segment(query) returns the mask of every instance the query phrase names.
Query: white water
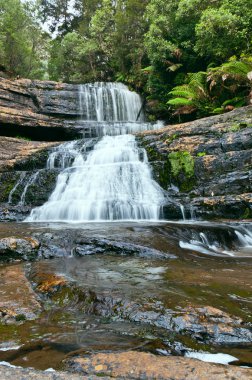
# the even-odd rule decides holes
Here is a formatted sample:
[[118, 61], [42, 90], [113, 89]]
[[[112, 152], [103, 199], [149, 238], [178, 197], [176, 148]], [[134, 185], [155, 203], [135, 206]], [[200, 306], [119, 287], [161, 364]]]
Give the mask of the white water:
[[36, 172], [31, 175], [28, 180], [25, 186], [19, 202], [19, 206], [20, 204], [21, 206], [25, 204], [25, 202], [26, 194], [30, 186], [35, 183], [36, 180], [39, 174], [40, 170]]
[[103, 138], [97, 143], [91, 152], [90, 140], [82, 142], [76, 141], [63, 144], [54, 150], [48, 159], [47, 168], [52, 169], [56, 167], [62, 169], [58, 177], [56, 187], [49, 199], [43, 206], [33, 209], [27, 221], [51, 221], [74, 222], [128, 220], [160, 220], [164, 198], [164, 193], [160, 186], [152, 179], [151, 171], [145, 150], [138, 148], [135, 137], [129, 134], [121, 133], [151, 129], [160, 128], [163, 124], [154, 125], [150, 123], [136, 122], [142, 104], [141, 99], [136, 93], [130, 91], [122, 84], [103, 84], [86, 85], [80, 86], [80, 106], [83, 119], [94, 121], [102, 127]]
[[131, 122], [131, 121], [136, 122], [138, 117], [138, 121], [143, 121], [143, 114], [139, 115], [142, 105], [141, 97], [136, 93], [128, 90], [127, 86], [120, 83], [96, 83], [92, 84], [80, 85], [79, 95], [80, 109], [83, 120], [103, 122], [104, 121], [112, 121], [116, 122], [120, 121]]
[[187, 352], [185, 355], [185, 357], [193, 358], [206, 362], [221, 364], [226, 365], [234, 361], [235, 361], [239, 360], [235, 357], [228, 354], [221, 353], [213, 354], [206, 352]]
[[202, 232], [197, 233], [193, 238], [187, 241], [179, 240], [179, 245], [182, 249], [186, 249], [208, 255], [215, 256], [247, 257], [251, 257], [252, 253], [252, 233], [248, 226], [247, 227], [243, 226], [236, 226], [232, 227], [234, 235], [238, 236], [236, 245], [232, 249], [225, 247], [216, 240], [211, 242], [206, 233]]
[[41, 207], [32, 211], [29, 221], [68, 221], [72, 222], [118, 220], [156, 220], [160, 218], [161, 206], [164, 198], [162, 189], [152, 179], [145, 151], [137, 148], [135, 137], [131, 135], [114, 136], [104, 136], [101, 141], [96, 144], [94, 150], [90, 152], [85, 160], [81, 152], [76, 156], [71, 166], [60, 173], [56, 187], [48, 202]]
[[16, 183], [15, 185], [9, 194], [8, 201], [9, 205], [10, 204], [12, 203], [12, 199], [15, 192], [19, 186], [20, 185], [23, 183], [26, 173], [27, 172], [21, 172], [19, 179]]

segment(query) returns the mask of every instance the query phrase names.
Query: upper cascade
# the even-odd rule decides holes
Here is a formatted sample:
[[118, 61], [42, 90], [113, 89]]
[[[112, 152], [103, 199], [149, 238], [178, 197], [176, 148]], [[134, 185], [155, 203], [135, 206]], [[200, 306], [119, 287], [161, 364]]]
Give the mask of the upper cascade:
[[113, 83], [97, 82], [93, 84], [84, 84], [79, 86], [79, 103], [82, 119], [87, 121], [110, 122], [131, 122], [142, 121], [144, 120], [144, 116], [142, 112], [142, 99], [137, 93], [129, 90], [127, 86], [121, 83]]
[[153, 124], [144, 122], [144, 116], [142, 112], [142, 102], [140, 96], [134, 92], [129, 91], [125, 85], [118, 83], [94, 83], [79, 86], [79, 100], [83, 123], [89, 128], [96, 128], [96, 144], [92, 147], [92, 139], [75, 141], [65, 143], [53, 150], [48, 159], [47, 168], [51, 170], [56, 168], [60, 170], [55, 189], [48, 200], [43, 206], [33, 209], [26, 221], [48, 221], [75, 222], [129, 220], [159, 220], [162, 215], [162, 206], [164, 202], [164, 192], [156, 182], [152, 179], [152, 175], [145, 150], [137, 146], [136, 138], [131, 133], [149, 129], [156, 129], [161, 127], [162, 123]]

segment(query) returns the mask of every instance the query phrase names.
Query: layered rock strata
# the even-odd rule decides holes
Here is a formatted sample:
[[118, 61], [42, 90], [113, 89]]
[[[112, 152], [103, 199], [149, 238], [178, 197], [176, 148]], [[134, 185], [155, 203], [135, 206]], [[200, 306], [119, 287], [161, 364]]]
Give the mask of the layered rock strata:
[[[205, 218], [217, 218], [248, 219], [252, 217], [252, 106], [247, 106], [225, 114], [206, 118], [183, 124], [170, 125], [160, 130], [149, 132], [145, 132], [139, 135], [139, 142], [146, 148], [156, 180], [169, 192], [170, 196], [174, 197], [185, 206], [186, 217], [190, 218], [194, 210], [198, 216]], [[174, 212], [168, 208], [166, 216]]]

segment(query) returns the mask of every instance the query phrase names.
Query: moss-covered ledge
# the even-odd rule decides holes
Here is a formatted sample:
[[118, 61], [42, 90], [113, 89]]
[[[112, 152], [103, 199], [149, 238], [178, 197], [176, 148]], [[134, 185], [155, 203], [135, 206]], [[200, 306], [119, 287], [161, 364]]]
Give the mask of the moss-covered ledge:
[[[251, 194], [252, 184], [252, 106], [247, 106], [225, 114], [197, 120], [189, 123], [167, 126], [159, 130], [143, 132], [137, 135], [138, 143], [145, 148], [152, 168], [154, 177], [163, 188], [177, 198], [179, 202], [189, 207], [194, 204], [195, 208], [200, 210], [199, 214], [205, 218], [217, 218], [222, 217], [248, 219], [252, 218], [252, 205], [248, 196], [243, 194]], [[209, 200], [217, 205], [209, 207]], [[174, 193], [173, 188], [179, 189]]]

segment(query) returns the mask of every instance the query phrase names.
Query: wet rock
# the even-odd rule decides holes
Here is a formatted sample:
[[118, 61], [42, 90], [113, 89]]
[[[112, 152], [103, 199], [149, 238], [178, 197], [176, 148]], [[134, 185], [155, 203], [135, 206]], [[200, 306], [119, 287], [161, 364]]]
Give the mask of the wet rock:
[[63, 249], [55, 245], [42, 245], [39, 250], [38, 253], [38, 258], [46, 259], [59, 258], [67, 256], [66, 251]]
[[192, 336], [199, 340], [212, 342], [216, 344], [227, 344], [252, 343], [252, 331], [251, 326], [247, 325], [238, 317], [232, 316], [218, 309], [209, 306], [201, 308], [188, 308], [185, 315], [181, 316], [173, 317], [172, 322], [177, 331], [187, 331]]
[[44, 167], [48, 156], [46, 153], [48, 149], [59, 144], [58, 142], [46, 142], [30, 141], [20, 138], [5, 137], [1, 136], [0, 139], [0, 172], [5, 172], [14, 169], [18, 170], [21, 168], [24, 170], [28, 169]]
[[120, 353], [103, 353], [69, 360], [68, 365], [72, 370], [85, 374], [100, 376], [108, 376], [113, 378], [134, 379], [149, 379], [182, 380], [186, 379], [191, 380], [199, 379], [204, 380], [227, 379], [249, 379], [251, 375], [250, 370], [233, 367], [229, 367], [202, 362], [192, 359], [176, 357], [159, 357], [148, 353], [129, 351]]
[[35, 294], [32, 288], [25, 275], [23, 267], [19, 265], [13, 265], [15, 266], [0, 267], [0, 280], [1, 284], [0, 291], [0, 319], [1, 323], [21, 323], [26, 320], [35, 319], [41, 311], [41, 307]]
[[60, 289], [68, 284], [68, 281], [63, 277], [58, 275], [41, 273], [40, 275], [39, 273], [39, 282], [38, 282], [36, 287], [36, 291], [43, 293], [49, 294], [57, 292]]
[[4, 222], [19, 221], [23, 221], [30, 213], [32, 208], [31, 206], [23, 205], [11, 205], [4, 203], [0, 208], [0, 221]]
[[[175, 125], [170, 125], [160, 130], [144, 132], [138, 135], [140, 143], [145, 147], [154, 172], [154, 177], [173, 199], [182, 204], [188, 209], [192, 203], [195, 207], [197, 216], [205, 219], [220, 218], [229, 218], [250, 219], [252, 215], [252, 204], [247, 198], [251, 197], [252, 177], [252, 107], [248, 106], [220, 115], [197, 120], [187, 123]], [[178, 211], [174, 210], [168, 202], [164, 209], [164, 217], [170, 219], [177, 217]], [[180, 190], [175, 194], [169, 190], [175, 186]], [[209, 206], [208, 198], [213, 202], [213, 207]]]
[[184, 309], [176, 310], [166, 309], [161, 302], [143, 298], [142, 302], [135, 302], [124, 297], [119, 292], [109, 296], [106, 291], [102, 292], [95, 291], [91, 288], [80, 286], [66, 277], [45, 273], [47, 274], [34, 273], [31, 278], [37, 292], [41, 293], [54, 303], [64, 305], [65, 308], [74, 306], [80, 312], [84, 312], [108, 318], [115, 318], [157, 327], [157, 328], [166, 330], [169, 334], [177, 334], [186, 335], [198, 342], [202, 343], [223, 345], [236, 344], [247, 344], [252, 342], [252, 330], [250, 325], [246, 323], [241, 319], [226, 313], [221, 310], [208, 306], [200, 308], [190, 306]]
[[188, 335], [197, 341], [207, 343], [212, 343], [221, 345], [236, 344], [247, 344], [252, 342], [252, 330], [249, 324], [246, 325], [241, 319], [227, 314], [220, 310], [212, 307], [196, 308], [189, 307], [183, 310], [179, 313], [176, 311], [166, 309], [160, 305], [150, 304], [140, 305], [121, 300], [113, 305], [114, 313], [121, 317], [135, 322], [153, 325], [171, 332], [175, 332], [184, 335]]
[[98, 247], [94, 245], [88, 244], [87, 244], [83, 246], [79, 246], [75, 247], [73, 251], [74, 255], [82, 257], [80, 256], [82, 256], [98, 254], [101, 254], [106, 252], [106, 249], [101, 247]]
[[252, 219], [252, 193], [244, 193], [246, 194], [234, 195], [227, 195], [207, 197], [196, 197], [192, 199], [191, 204], [196, 210], [196, 215], [200, 217], [208, 219], [217, 218], [222, 218], [224, 217], [234, 219]]
[[[18, 367], [11, 367], [7, 362], [5, 366], [0, 364], [0, 379], [5, 380], [10, 378], [17, 380], [70, 380], [83, 380], [100, 379], [93, 374], [91, 378], [88, 374], [87, 376], [56, 371], [38, 371], [31, 369], [26, 369]], [[104, 377], [104, 380], [109, 379], [106, 377]]]
[[78, 239], [76, 241], [77, 247], [72, 252], [78, 256], [82, 256], [91, 254], [104, 253], [115, 253], [123, 255], [137, 255], [141, 257], [148, 258], [169, 258], [173, 259], [177, 256], [168, 253], [159, 251], [155, 249], [135, 244], [123, 242], [114, 241], [105, 239]]
[[32, 260], [37, 257], [38, 251], [40, 244], [36, 239], [29, 237], [22, 238], [14, 237], [4, 238], [0, 239], [0, 261], [4, 261], [23, 260], [27, 261], [28, 260]]

